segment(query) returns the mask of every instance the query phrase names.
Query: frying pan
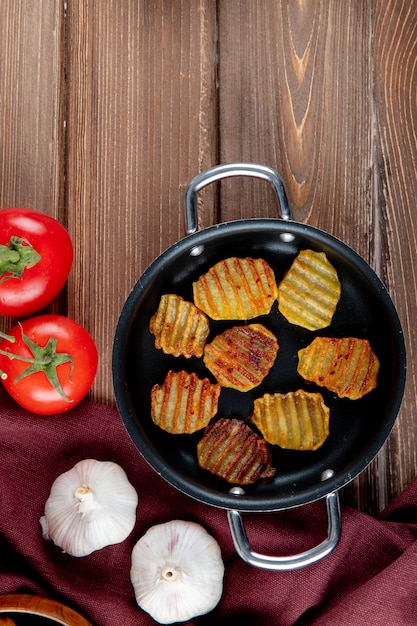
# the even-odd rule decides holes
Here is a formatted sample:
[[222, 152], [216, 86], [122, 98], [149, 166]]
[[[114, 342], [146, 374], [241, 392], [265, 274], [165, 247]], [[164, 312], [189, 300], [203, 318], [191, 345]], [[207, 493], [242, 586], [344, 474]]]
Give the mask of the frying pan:
[[[178, 490], [201, 502], [227, 510], [232, 536], [239, 555], [251, 565], [272, 569], [290, 569], [303, 566], [320, 559], [334, 549], [340, 536], [340, 517], [338, 491], [367, 467], [385, 442], [394, 424], [402, 399], [405, 384], [406, 360], [403, 332], [396, 310], [384, 285], [368, 264], [352, 249], [330, 234], [312, 226], [292, 221], [283, 181], [273, 169], [257, 164], [233, 163], [217, 166], [198, 175], [188, 185], [184, 198], [187, 236], [164, 251], [145, 271], [133, 287], [121, 311], [114, 337], [112, 365], [116, 403], [123, 422], [135, 446], [155, 471]], [[221, 389], [218, 416], [248, 420], [255, 399], [265, 393], [286, 392], [300, 388], [320, 391], [330, 409], [330, 434], [322, 447], [315, 451], [290, 451], [271, 446], [276, 476], [244, 488], [233, 486], [198, 467], [196, 447], [203, 433], [188, 435], [170, 435], [154, 425], [150, 415], [151, 388], [155, 384], [162, 384], [169, 369], [184, 370], [211, 377], [201, 359], [169, 356], [156, 348], [148, 325], [163, 293], [175, 293], [192, 302], [192, 283], [218, 261], [231, 256], [262, 257], [271, 265], [279, 282], [301, 249], [324, 251], [337, 272], [342, 286], [341, 297], [331, 324], [327, 329], [313, 332], [288, 323], [280, 313], [275, 302], [270, 314], [257, 319], [278, 336], [280, 348], [275, 364], [260, 386], [249, 392], [241, 393], [232, 389]], [[350, 336], [368, 338], [381, 363], [375, 390], [358, 400], [341, 399], [325, 389], [306, 384], [297, 373], [297, 352], [318, 335], [339, 337]], [[252, 551], [247, 539], [241, 513], [276, 511], [306, 504], [325, 497], [328, 516], [328, 537], [317, 547], [292, 557], [273, 557], [260, 555]], [[198, 191], [209, 184], [229, 176], [251, 176], [269, 181], [276, 196], [280, 219], [248, 219], [226, 222], [197, 231], [196, 200]], [[211, 321], [208, 340], [237, 322]]]

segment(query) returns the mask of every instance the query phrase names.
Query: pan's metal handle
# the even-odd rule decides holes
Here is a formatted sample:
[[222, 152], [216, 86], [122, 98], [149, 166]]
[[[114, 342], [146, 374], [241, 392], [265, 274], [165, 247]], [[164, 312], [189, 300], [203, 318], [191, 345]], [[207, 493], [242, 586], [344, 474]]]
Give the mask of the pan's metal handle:
[[[341, 532], [340, 504], [337, 491], [329, 493], [326, 498], [328, 521], [328, 536], [323, 542], [309, 550], [295, 555], [280, 557], [259, 554], [251, 549], [246, 533], [240, 512], [236, 510], [229, 510], [227, 514], [233, 541], [237, 552], [242, 559], [249, 564], [256, 567], [265, 569], [286, 571], [301, 568], [314, 563], [331, 553], [336, 546], [339, 540]], [[239, 487], [232, 490], [236, 495], [242, 494], [242, 490]]]
[[286, 221], [291, 220], [291, 212], [289, 206], [287, 197], [283, 183], [276, 171], [269, 167], [253, 163], [229, 163], [231, 164], [218, 165], [199, 174], [192, 179], [185, 190], [184, 198], [185, 220], [186, 230], [187, 234], [195, 233], [198, 227], [197, 218], [196, 196], [198, 192], [207, 185], [227, 177], [238, 176], [246, 176], [258, 178], [268, 181], [271, 185], [276, 195], [278, 206], [278, 213], [280, 218]]

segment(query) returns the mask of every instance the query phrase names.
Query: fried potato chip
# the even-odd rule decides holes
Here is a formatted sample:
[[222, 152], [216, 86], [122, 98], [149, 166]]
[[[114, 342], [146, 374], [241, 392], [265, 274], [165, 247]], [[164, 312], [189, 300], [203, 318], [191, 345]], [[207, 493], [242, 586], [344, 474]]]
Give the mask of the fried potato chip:
[[312, 330], [322, 329], [330, 325], [341, 294], [341, 285], [336, 271], [327, 258], [325, 252], [316, 252], [312, 250], [304, 250], [299, 253], [278, 287], [278, 309], [290, 323]]
[[167, 354], [178, 356], [182, 355], [188, 358], [195, 356], [201, 358], [209, 331], [209, 324], [207, 316], [193, 304], [174, 294], [165, 294], [161, 298], [157, 311], [150, 320], [150, 332], [155, 335], [155, 347]]
[[292, 450], [316, 450], [323, 444], [329, 434], [329, 423], [330, 409], [325, 405], [322, 395], [318, 393], [309, 393], [303, 390], [299, 390], [285, 394], [266, 394], [254, 401], [254, 408], [251, 420], [258, 428], [268, 443]]
[[219, 395], [221, 390], [220, 385], [211, 383], [208, 378], [201, 379], [194, 373], [190, 374], [184, 371], [175, 372], [170, 369], [162, 386], [154, 385], [151, 391], [151, 416], [154, 423], [164, 430], [172, 434], [189, 434], [197, 431], [205, 427], [217, 412]]
[[376, 387], [379, 368], [379, 361], [368, 340], [349, 337], [342, 338], [316, 337], [310, 345], [298, 352], [299, 361], [297, 370], [304, 379], [326, 388], [335, 393], [342, 398], [358, 399], [371, 391]]
[[259, 385], [268, 373], [276, 358], [279, 346], [277, 339], [273, 333], [260, 324], [252, 324], [241, 326], [234, 326], [215, 337], [213, 341], [205, 346], [203, 359], [206, 366], [222, 387], [231, 387], [240, 391], [247, 391]]
[[269, 313], [272, 306], [277, 297], [277, 286], [273, 270], [264, 259], [230, 257], [217, 263], [205, 274], [200, 277], [193, 285], [194, 303], [210, 317], [216, 320], [246, 320]]
[[197, 456], [200, 467], [225, 480], [230, 483], [239, 484], [251, 484], [262, 478], [270, 478], [274, 476], [276, 470], [271, 465], [272, 455], [264, 439], [260, 437], [248, 426], [242, 420], [221, 418], [208, 426], [205, 431], [203, 437], [197, 446]]

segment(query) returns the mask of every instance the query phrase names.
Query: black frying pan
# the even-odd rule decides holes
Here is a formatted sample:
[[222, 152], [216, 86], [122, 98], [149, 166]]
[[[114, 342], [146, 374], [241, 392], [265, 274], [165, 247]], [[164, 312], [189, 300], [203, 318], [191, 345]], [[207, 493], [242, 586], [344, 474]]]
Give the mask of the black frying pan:
[[[338, 490], [362, 472], [375, 456], [390, 433], [401, 403], [405, 381], [406, 361], [403, 334], [395, 308], [384, 285], [365, 261], [347, 245], [322, 230], [292, 221], [281, 180], [273, 170], [252, 164], [231, 164], [208, 170], [191, 181], [185, 194], [187, 232], [196, 230], [195, 207], [196, 192], [207, 184], [226, 176], [249, 175], [269, 180], [276, 192], [282, 219], [251, 219], [222, 223], [191, 234], [162, 253], [146, 270], [134, 286], [122, 310], [115, 334], [113, 353], [113, 377], [116, 400], [121, 417], [136, 447], [159, 475], [179, 490], [202, 502], [229, 510], [252, 511], [274, 511], [309, 503]], [[342, 295], [330, 327], [315, 333], [289, 324], [279, 312], [275, 303], [271, 313], [259, 320], [277, 335], [280, 347], [275, 364], [262, 384], [250, 392], [243, 393], [230, 389], [222, 389], [219, 404], [219, 415], [247, 420], [252, 408], [253, 400], [267, 392], [285, 392], [301, 388], [320, 391], [331, 412], [329, 437], [319, 450], [298, 452], [271, 447], [276, 475], [273, 479], [259, 482], [237, 495], [230, 485], [198, 467], [195, 447], [202, 435], [169, 435], [153, 424], [150, 415], [151, 386], [162, 383], [169, 369], [193, 371], [203, 376], [210, 376], [201, 360], [170, 357], [154, 348], [154, 339], [149, 330], [149, 320], [158, 307], [161, 294], [176, 293], [192, 301], [192, 283], [218, 261], [230, 256], [262, 257], [272, 266], [278, 283], [300, 250], [308, 248], [324, 252], [337, 271], [342, 287]], [[359, 400], [340, 399], [325, 389], [306, 384], [297, 373], [297, 351], [308, 344], [318, 334], [337, 337], [348, 336], [368, 338], [381, 363], [376, 389]], [[209, 340], [227, 327], [241, 322], [213, 322]]]

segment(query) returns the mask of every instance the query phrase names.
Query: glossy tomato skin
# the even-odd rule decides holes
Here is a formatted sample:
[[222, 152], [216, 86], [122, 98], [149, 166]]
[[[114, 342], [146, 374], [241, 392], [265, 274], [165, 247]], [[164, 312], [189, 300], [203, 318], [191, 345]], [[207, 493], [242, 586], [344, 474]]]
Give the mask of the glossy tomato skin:
[[91, 387], [97, 371], [98, 359], [97, 348], [90, 334], [78, 323], [68, 317], [52, 314], [46, 314], [33, 317], [25, 320], [8, 331], [8, 335], [16, 338], [14, 344], [4, 338], [0, 343], [0, 349], [15, 354], [31, 357], [33, 353], [24, 342], [21, 332], [37, 344], [44, 347], [53, 336], [57, 339], [56, 352], [68, 354], [72, 357], [73, 367], [72, 375], [70, 377], [70, 362], [59, 364], [56, 369], [60, 384], [68, 400], [64, 399], [48, 380], [43, 370], [20, 379], [15, 385], [14, 380], [28, 367], [28, 363], [16, 359], [10, 360], [7, 356], [0, 354], [0, 371], [7, 373], [7, 379], [2, 381], [5, 388], [15, 401], [30, 412], [42, 415], [49, 415], [68, 411], [84, 398]]
[[58, 221], [47, 215], [28, 208], [5, 208], [0, 210], [0, 244], [8, 246], [11, 236], [16, 236], [27, 240], [31, 245], [41, 256], [41, 260], [32, 267], [25, 269], [21, 277], [12, 277], [0, 283], [0, 315], [21, 318], [42, 310], [57, 296], [67, 280], [73, 261], [73, 245], [68, 232]]

